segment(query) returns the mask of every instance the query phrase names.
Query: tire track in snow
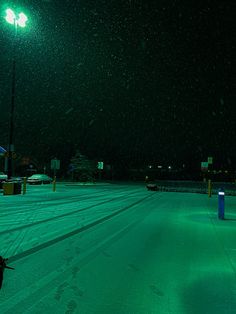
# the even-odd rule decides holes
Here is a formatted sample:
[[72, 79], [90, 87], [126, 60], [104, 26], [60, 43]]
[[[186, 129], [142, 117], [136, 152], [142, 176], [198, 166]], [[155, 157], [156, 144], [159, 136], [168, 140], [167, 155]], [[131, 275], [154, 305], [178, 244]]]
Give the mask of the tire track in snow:
[[[29, 313], [31, 313], [33, 307], [49, 293], [52, 289], [57, 287], [55, 294], [56, 299], [61, 298], [61, 294], [63, 293], [62, 289], [64, 286], [68, 286], [66, 282], [62, 283], [62, 274], [64, 279], [64, 277], [71, 276], [76, 277], [78, 272], [80, 271], [80, 268], [87, 264], [92, 258], [103, 252], [106, 248], [112, 244], [121, 237], [129, 232], [133, 228], [141, 221], [143, 220], [143, 213], [140, 212], [134, 220], [130, 219], [129, 223], [121, 228], [117, 229], [109, 238], [105, 237], [98, 246], [96, 242], [91, 248], [90, 246], [88, 251], [84, 252], [82, 259], [81, 258], [79, 262], [80, 266], [78, 268], [78, 262], [77, 260], [68, 266], [66, 270], [63, 267], [58, 270], [54, 271], [48, 275], [46, 281], [42, 277], [42, 283], [36, 286], [33, 283], [33, 286], [27, 286], [23, 292], [21, 291], [14, 296], [10, 296], [9, 298], [5, 299], [2, 305], [4, 309], [4, 313], [10, 314], [20, 308], [27, 308]], [[76, 287], [77, 291], [76, 297], [83, 296], [84, 291]], [[19, 259], [27, 255], [17, 258], [17, 256], [10, 258], [11, 261]], [[147, 199], [157, 194], [151, 194], [145, 199]], [[151, 211], [147, 211], [145, 215], [149, 215]], [[138, 201], [141, 203], [144, 199]], [[31, 303], [30, 308], [29, 305], [30, 301]], [[136, 204], [132, 204], [133, 207]], [[73, 286], [69, 287], [73, 289]]]
[[[27, 206], [25, 206], [25, 201], [23, 204], [24, 208], [18, 209], [20, 210], [9, 211], [9, 208], [15, 208], [16, 204], [3, 204], [8, 206], [8, 208], [6, 212], [2, 211], [1, 209], [0, 217], [12, 216], [12, 214], [17, 214], [31, 212], [32, 210], [32, 204], [37, 204], [41, 206], [36, 209], [41, 209], [43, 205], [44, 206], [46, 205], [49, 207], [59, 205], [57, 206], [63, 205], [68, 203], [68, 199], [66, 201], [62, 202], [60, 200], [64, 200], [66, 196], [64, 196], [59, 198], [54, 199], [50, 199], [42, 201], [35, 200], [31, 201], [26, 200]], [[90, 194], [89, 193], [80, 195], [73, 196], [69, 198], [71, 200], [70, 203], [75, 202], [87, 200], [92, 198], [96, 198], [98, 195], [102, 197], [106, 195], [104, 195], [100, 193], [105, 193], [111, 191], [108, 189], [104, 189], [97, 192]], [[120, 189], [115, 192], [118, 194], [126, 192], [126, 189]], [[138, 189], [130, 193], [139, 193], [141, 189]]]
[[[91, 205], [84, 208], [69, 212], [56, 216], [45, 219], [21, 226], [16, 227], [14, 228], [1, 231], [0, 234], [1, 235], [28, 228], [51, 221], [55, 220], [68, 216], [72, 215], [76, 213], [90, 209], [95, 207], [98, 206], [114, 201], [124, 197], [124, 195], [123, 195], [107, 200]], [[130, 196], [136, 193], [137, 192], [131, 192], [125, 196]], [[67, 204], [69, 203], [67, 202], [65, 203]], [[78, 201], [79, 200], [75, 201], [78, 202]], [[64, 203], [62, 204], [63, 206], [64, 204]], [[60, 204], [57, 205], [60, 206]]]
[[109, 220], [114, 217], [137, 205], [145, 200], [154, 196], [156, 194], [149, 194], [149, 195], [142, 198], [137, 201], [114, 212], [88, 224], [65, 234], [57, 237], [53, 239], [38, 245], [23, 252], [19, 253], [14, 256], [9, 257], [9, 263], [13, 262], [30, 255], [35, 253], [41, 250], [57, 243], [75, 235], [83, 232], [96, 226], [97, 225]]

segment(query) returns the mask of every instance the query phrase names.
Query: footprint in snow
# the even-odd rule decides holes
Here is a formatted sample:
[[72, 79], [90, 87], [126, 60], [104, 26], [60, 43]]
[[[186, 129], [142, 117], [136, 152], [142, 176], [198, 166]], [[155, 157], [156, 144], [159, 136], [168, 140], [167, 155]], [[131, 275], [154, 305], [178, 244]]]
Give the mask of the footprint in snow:
[[56, 292], [54, 298], [59, 301], [60, 300], [62, 295], [64, 292], [64, 288], [65, 288], [69, 285], [67, 284], [69, 283], [65, 282], [58, 287]]
[[77, 307], [77, 303], [73, 300], [72, 300], [68, 302], [67, 307], [68, 308], [66, 312], [64, 313], [67, 314], [71, 314], [75, 312]]
[[136, 265], [132, 264], [128, 264], [128, 267], [133, 270], [135, 271], [139, 271], [140, 270]]
[[159, 289], [158, 289], [156, 285], [151, 285], [149, 286], [153, 293], [154, 293], [160, 297], [164, 296], [163, 292]]
[[79, 272], [79, 267], [75, 266], [74, 268], [73, 266], [72, 273], [73, 278], [75, 278], [76, 277], [78, 272]]
[[70, 288], [73, 290], [75, 295], [78, 296], [82, 297], [84, 295], [84, 291], [79, 288], [76, 286], [71, 286]]
[[102, 251], [102, 254], [107, 257], [111, 257], [113, 255], [111, 255], [105, 251]]

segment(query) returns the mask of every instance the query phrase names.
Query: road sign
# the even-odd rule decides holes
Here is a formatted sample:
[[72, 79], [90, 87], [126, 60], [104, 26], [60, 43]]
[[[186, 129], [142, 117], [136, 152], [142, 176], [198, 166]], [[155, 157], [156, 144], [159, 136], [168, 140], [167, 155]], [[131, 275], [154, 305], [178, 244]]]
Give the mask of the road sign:
[[51, 169], [54, 170], [59, 170], [60, 168], [60, 160], [54, 159], [52, 159], [51, 162]]
[[208, 157], [208, 164], [213, 164], [213, 157]]
[[103, 170], [104, 166], [104, 163], [102, 162], [98, 162], [98, 166], [97, 164], [98, 169]]
[[201, 162], [201, 170], [204, 171], [208, 170], [208, 162]]

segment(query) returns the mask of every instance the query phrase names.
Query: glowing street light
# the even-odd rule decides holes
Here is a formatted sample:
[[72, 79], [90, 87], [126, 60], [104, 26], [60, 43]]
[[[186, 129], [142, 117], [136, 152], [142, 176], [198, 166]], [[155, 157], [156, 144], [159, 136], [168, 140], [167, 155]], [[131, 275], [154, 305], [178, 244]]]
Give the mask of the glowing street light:
[[13, 137], [14, 129], [14, 121], [15, 101], [15, 97], [16, 75], [16, 52], [17, 36], [17, 32], [18, 26], [24, 28], [28, 19], [26, 15], [24, 13], [20, 12], [21, 13], [16, 13], [12, 10], [7, 8], [6, 13], [5, 20], [10, 24], [14, 25], [15, 30], [14, 37], [13, 55], [12, 66], [12, 78], [11, 99], [10, 117], [9, 132], [9, 141], [7, 159], [7, 175], [9, 180], [12, 176], [13, 172], [13, 164], [12, 160], [15, 154], [14, 151]]
[[19, 25], [21, 27], [25, 27], [26, 25], [27, 20], [28, 20], [27, 16], [23, 13], [22, 12], [18, 14], [18, 20], [17, 17], [13, 10], [9, 9], [7, 9], [6, 12], [6, 16], [5, 18], [7, 22], [13, 25], [17, 26]]

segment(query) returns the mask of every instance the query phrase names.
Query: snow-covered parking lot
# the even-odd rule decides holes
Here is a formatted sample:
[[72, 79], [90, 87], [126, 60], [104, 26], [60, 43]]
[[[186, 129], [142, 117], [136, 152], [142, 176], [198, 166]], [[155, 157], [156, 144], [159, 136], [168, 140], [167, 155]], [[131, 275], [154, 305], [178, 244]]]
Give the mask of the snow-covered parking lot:
[[9, 258], [9, 264], [16, 270], [5, 270], [3, 286], [0, 292], [0, 305], [1, 313], [80, 313], [144, 314], [153, 313], [203, 314], [208, 313], [236, 313], [236, 197], [225, 195], [225, 220], [217, 220], [217, 195], [210, 198], [203, 194], [163, 192], [147, 191], [143, 185], [115, 185], [109, 184], [88, 186], [59, 183], [54, 193], [51, 185], [29, 186], [25, 195], [4, 196], [0, 193], [0, 255]]

